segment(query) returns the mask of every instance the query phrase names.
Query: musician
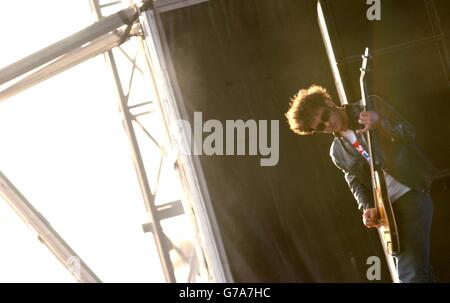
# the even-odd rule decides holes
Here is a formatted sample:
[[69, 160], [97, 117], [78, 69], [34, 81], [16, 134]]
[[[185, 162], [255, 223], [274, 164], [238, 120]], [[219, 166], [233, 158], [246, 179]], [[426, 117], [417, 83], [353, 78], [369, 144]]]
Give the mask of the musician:
[[344, 173], [346, 181], [358, 204], [358, 208], [363, 214], [363, 224], [370, 229], [380, 227], [376, 214], [373, 197], [370, 170], [367, 159], [367, 143], [363, 134], [369, 130], [377, 137], [378, 143], [373, 150], [375, 163], [384, 169], [388, 194], [394, 210], [400, 241], [400, 253], [395, 256], [400, 282], [431, 282], [430, 257], [430, 233], [433, 209], [429, 188], [436, 170], [420, 151], [414, 141], [414, 128], [394, 110], [387, 102], [376, 96], [370, 96], [374, 111], [363, 111], [361, 101], [339, 107], [335, 105], [324, 87], [314, 85], [306, 89], [302, 89], [291, 99], [289, 111], [285, 114], [291, 130], [300, 135], [321, 134], [333, 134], [334, 139], [330, 149], [330, 156], [334, 164]]

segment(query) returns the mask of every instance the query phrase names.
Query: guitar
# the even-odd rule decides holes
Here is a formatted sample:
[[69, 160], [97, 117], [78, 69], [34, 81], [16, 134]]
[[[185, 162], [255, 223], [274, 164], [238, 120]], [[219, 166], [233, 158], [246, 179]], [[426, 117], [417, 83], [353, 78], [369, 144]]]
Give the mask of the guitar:
[[[373, 151], [374, 135], [370, 130], [366, 132], [367, 147], [369, 155], [369, 162], [374, 200], [378, 218], [381, 225], [378, 230], [384, 250], [387, 254], [394, 255], [400, 253], [400, 243], [393, 209], [388, 195], [386, 182], [383, 170], [380, 166], [375, 163], [373, 155]], [[360, 78], [360, 84], [363, 107], [364, 111], [370, 111], [372, 107], [370, 100], [368, 97], [365, 81], [366, 72], [368, 71], [369, 49], [366, 48], [363, 57]]]

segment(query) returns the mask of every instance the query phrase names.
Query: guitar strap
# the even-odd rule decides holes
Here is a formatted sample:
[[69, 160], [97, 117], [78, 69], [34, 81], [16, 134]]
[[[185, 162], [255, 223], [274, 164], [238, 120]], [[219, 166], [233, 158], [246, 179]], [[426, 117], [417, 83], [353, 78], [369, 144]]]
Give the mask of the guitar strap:
[[[395, 202], [398, 198], [410, 190], [410, 188], [401, 183], [395, 179], [390, 175], [384, 171], [384, 175], [386, 179], [386, 183], [389, 196], [391, 200], [391, 203]], [[355, 134], [352, 130], [349, 130], [341, 133], [355, 148], [368, 162], [370, 158], [370, 156], [364, 147], [367, 144], [364, 135]]]
[[[370, 156], [368, 152], [364, 149], [363, 145], [359, 142], [358, 138], [356, 136], [356, 140], [352, 144], [361, 155], [368, 161], [370, 160]], [[361, 136], [363, 141], [365, 141], [364, 136]], [[365, 142], [363, 142], [364, 145]]]
[[362, 144], [361, 144], [360, 140], [353, 130], [347, 130], [349, 131], [342, 132], [341, 135], [348, 140], [357, 151], [368, 161], [370, 160], [370, 156], [368, 152], [364, 149], [363, 143], [365, 145], [366, 143], [363, 137], [361, 138]]

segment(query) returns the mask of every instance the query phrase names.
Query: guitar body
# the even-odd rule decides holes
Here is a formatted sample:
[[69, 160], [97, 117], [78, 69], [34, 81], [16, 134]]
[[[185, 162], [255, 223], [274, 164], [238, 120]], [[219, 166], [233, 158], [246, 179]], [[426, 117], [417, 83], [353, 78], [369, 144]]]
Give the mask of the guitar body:
[[[372, 144], [376, 142], [372, 137], [374, 134], [369, 130], [366, 135], [368, 146], [368, 152], [370, 156], [369, 163], [372, 183], [373, 195], [379, 221], [381, 225], [378, 230], [383, 247], [386, 253], [392, 255], [398, 254], [400, 251], [400, 241], [394, 213], [388, 194], [385, 176], [382, 168], [375, 164]], [[365, 78], [365, 74], [367, 70], [367, 64], [369, 56], [369, 51], [367, 47], [363, 56], [360, 80], [361, 94], [365, 111], [370, 111], [372, 107], [366, 91]]]
[[381, 225], [379, 231], [383, 246], [387, 254], [394, 255], [400, 253], [400, 244], [394, 212], [387, 193], [387, 188], [384, 173], [380, 170], [375, 170], [372, 178], [375, 206], [377, 210], [379, 221]]

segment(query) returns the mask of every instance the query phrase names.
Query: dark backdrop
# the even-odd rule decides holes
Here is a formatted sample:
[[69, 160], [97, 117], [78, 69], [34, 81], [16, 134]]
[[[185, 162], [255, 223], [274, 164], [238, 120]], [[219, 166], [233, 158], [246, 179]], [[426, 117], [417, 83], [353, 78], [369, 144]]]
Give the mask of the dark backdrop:
[[[160, 14], [175, 74], [171, 76], [177, 80], [184, 105], [191, 120], [195, 111], [203, 112], [203, 119], [232, 120], [280, 120], [279, 142], [280, 160], [275, 167], [260, 167], [259, 156], [201, 156], [201, 162], [234, 278], [238, 282], [264, 281], [275, 282], [366, 282], [367, 256], [382, 255], [376, 232], [363, 227], [360, 214], [341, 172], [334, 167], [328, 155], [332, 138], [328, 136], [298, 137], [290, 131], [284, 117], [290, 98], [302, 87], [315, 83], [325, 85], [336, 100], [334, 82], [318, 25], [316, 2], [309, 0], [213, 0]], [[345, 86], [350, 100], [358, 99], [359, 56], [366, 45], [377, 51], [373, 61], [373, 80], [370, 90], [384, 97], [396, 107], [416, 126], [418, 142], [439, 169], [449, 168], [450, 143], [448, 134], [450, 110], [447, 50], [449, 46], [449, 37], [440, 31], [450, 29], [447, 1], [382, 1], [382, 20], [370, 22], [366, 19], [366, 1], [353, 0], [325, 1], [327, 19], [333, 29], [332, 35]], [[429, 14], [441, 15], [443, 22], [431, 27]], [[399, 45], [425, 38], [425, 43], [419, 41], [410, 48]], [[389, 281], [385, 265], [381, 281]], [[430, 42], [426, 38], [431, 35], [440, 37]], [[431, 3], [439, 8], [434, 11], [428, 7]]]

